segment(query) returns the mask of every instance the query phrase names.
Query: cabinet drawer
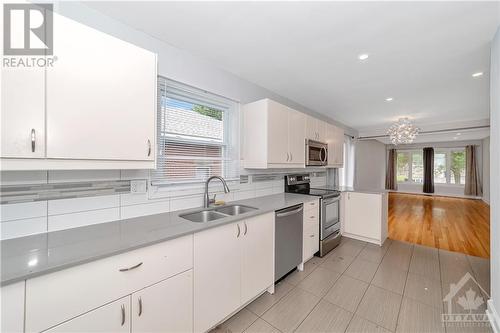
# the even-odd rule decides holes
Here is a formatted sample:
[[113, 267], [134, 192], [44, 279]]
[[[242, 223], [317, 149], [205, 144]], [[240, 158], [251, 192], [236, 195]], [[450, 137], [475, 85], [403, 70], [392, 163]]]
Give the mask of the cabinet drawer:
[[193, 246], [192, 235], [176, 239], [74, 267], [28, 280], [26, 284], [26, 332], [41, 331], [90, 310], [129, 294], [178, 273], [192, 268], [192, 252]]
[[304, 210], [306, 211], [313, 210], [317, 210], [319, 206], [319, 201], [317, 200], [313, 200], [315, 201], [312, 201], [304, 203]]
[[304, 230], [303, 251], [303, 261], [305, 261], [312, 257], [319, 249], [319, 231], [317, 228], [311, 227]]
[[312, 227], [319, 228], [319, 214], [316, 212], [304, 212], [304, 229], [306, 229]]

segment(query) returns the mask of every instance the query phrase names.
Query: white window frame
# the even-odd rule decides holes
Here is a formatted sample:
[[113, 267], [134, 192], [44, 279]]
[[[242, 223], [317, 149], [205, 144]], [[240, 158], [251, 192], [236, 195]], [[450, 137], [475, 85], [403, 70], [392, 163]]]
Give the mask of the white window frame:
[[[409, 153], [409, 168], [408, 181], [400, 182], [397, 183], [400, 184], [421, 184], [423, 183], [415, 182], [413, 180], [413, 167], [412, 169], [413, 163], [413, 154], [416, 153], [422, 153], [423, 155], [423, 151], [420, 149], [401, 149], [396, 151], [396, 153], [401, 153], [399, 152], [405, 153]], [[396, 170], [397, 172], [397, 168], [396, 166]]]
[[[228, 107], [223, 110], [223, 137], [222, 142], [217, 140], [209, 140], [202, 138], [198, 140], [191, 136], [171, 135], [179, 143], [212, 145], [222, 147], [223, 161], [230, 158], [237, 166], [232, 168], [236, 168], [238, 174], [228, 181], [239, 179], [240, 143], [239, 145], [240, 128], [239, 119], [240, 107], [239, 103], [230, 99], [214, 94], [159, 76], [158, 79], [158, 107], [157, 128], [158, 146], [157, 165], [160, 166], [166, 160], [161, 156], [160, 151], [163, 147], [162, 142], [166, 138], [160, 138], [162, 117], [161, 112], [161, 102], [162, 94], [160, 90], [160, 84], [164, 84], [167, 89], [181, 89], [183, 94], [193, 94], [186, 97], [194, 99], [198, 98], [203, 98], [205, 94], [208, 101], [213, 102], [213, 105], [224, 105]], [[164, 183], [158, 176], [153, 177], [155, 171], [151, 170], [152, 197], [162, 197], [172, 195], [172, 193], [179, 193], [187, 194], [194, 190], [193, 194], [203, 187], [205, 180], [197, 179], [174, 181], [165, 180]], [[226, 163], [222, 163], [223, 172], [221, 176], [226, 177]], [[228, 156], [229, 146], [231, 147], [231, 156]], [[212, 102], [206, 105], [212, 105]]]
[[[444, 148], [438, 147], [434, 147], [435, 154], [438, 153], [446, 153], [446, 172], [445, 170], [446, 178], [446, 183], [435, 183], [436, 186], [462, 187], [466, 184], [459, 184], [451, 183], [451, 152], [465, 152], [465, 147], [453, 147], [449, 148], [449, 147]], [[413, 177], [412, 173], [413, 171], [412, 167], [413, 163], [413, 153], [418, 152], [422, 152], [423, 154], [423, 149], [397, 149], [397, 153], [401, 152], [405, 153], [409, 153], [409, 181], [402, 182], [398, 182], [398, 184], [422, 184], [413, 181]]]

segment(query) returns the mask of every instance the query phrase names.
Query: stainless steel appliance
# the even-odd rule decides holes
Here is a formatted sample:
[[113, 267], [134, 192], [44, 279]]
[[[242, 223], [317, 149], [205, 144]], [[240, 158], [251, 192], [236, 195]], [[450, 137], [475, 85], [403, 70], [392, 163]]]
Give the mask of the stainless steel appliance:
[[288, 273], [296, 268], [302, 262], [303, 238], [303, 204], [299, 204], [275, 212], [275, 281], [278, 281]]
[[306, 166], [326, 166], [328, 161], [328, 144], [312, 140], [307, 139], [305, 143], [306, 159]]
[[285, 176], [285, 192], [290, 193], [298, 193], [320, 197], [320, 224], [319, 222], [320, 233], [319, 256], [322, 257], [334, 248], [339, 245], [341, 236], [340, 229], [340, 192], [326, 188], [310, 188], [310, 178], [308, 174], [298, 174]]

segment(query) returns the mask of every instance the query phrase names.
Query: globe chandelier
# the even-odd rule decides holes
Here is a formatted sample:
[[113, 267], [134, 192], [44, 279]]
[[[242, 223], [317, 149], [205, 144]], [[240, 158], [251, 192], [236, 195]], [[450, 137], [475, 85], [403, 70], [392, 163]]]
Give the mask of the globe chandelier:
[[418, 134], [420, 129], [414, 125], [412, 123], [409, 119], [405, 117], [406, 118], [401, 118], [395, 123], [391, 125], [387, 131], [387, 135], [389, 135], [391, 143], [395, 145], [402, 144], [409, 144], [413, 142], [415, 138]]

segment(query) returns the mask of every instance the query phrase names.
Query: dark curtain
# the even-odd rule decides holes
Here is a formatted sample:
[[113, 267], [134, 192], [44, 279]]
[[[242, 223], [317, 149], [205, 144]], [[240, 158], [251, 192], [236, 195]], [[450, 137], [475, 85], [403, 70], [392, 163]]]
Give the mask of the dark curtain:
[[397, 153], [396, 149], [390, 149], [388, 152], [388, 157], [386, 173], [386, 177], [385, 188], [389, 190], [397, 190], [396, 166], [397, 160]]
[[423, 193], [434, 193], [434, 149], [430, 147], [427, 147], [423, 149], [424, 182], [423, 187]]
[[468, 145], [470, 146], [466, 146], [466, 172], [464, 193], [465, 195], [480, 196], [482, 195], [482, 188], [476, 159], [476, 147], [472, 145]]

